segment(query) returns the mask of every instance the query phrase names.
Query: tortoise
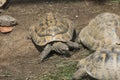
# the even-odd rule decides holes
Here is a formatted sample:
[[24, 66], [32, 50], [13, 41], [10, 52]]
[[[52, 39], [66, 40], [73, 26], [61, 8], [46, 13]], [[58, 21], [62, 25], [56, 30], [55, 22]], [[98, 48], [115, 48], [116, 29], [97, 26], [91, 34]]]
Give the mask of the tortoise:
[[10, 0], [0, 0], [0, 7], [1, 11], [0, 9], [1, 12], [3, 8], [4, 10], [7, 6]]
[[11, 32], [14, 28], [14, 27], [17, 23], [17, 20], [11, 16], [7, 15], [1, 15], [0, 18], [0, 32], [5, 33]]
[[86, 74], [87, 74], [96, 79], [103, 80], [120, 80], [120, 75], [119, 77], [120, 73], [120, 45], [113, 45], [108, 47], [95, 52], [95, 53], [92, 54], [87, 57], [82, 59], [82, 60], [79, 61], [78, 66], [77, 64], [78, 69], [73, 75], [73, 80], [78, 80], [84, 76]]
[[2, 7], [7, 1], [8, 0], [0, 0], [0, 7]]
[[33, 42], [34, 44], [35, 42], [35, 45], [42, 47], [44, 47], [43, 51], [41, 53], [40, 62], [44, 61], [44, 60], [51, 51], [55, 51], [61, 54], [70, 54], [69, 52], [70, 48], [75, 49], [79, 49], [79, 47], [80, 47], [78, 43], [75, 42], [75, 39], [76, 31], [74, 27], [74, 25], [72, 21], [66, 18], [63, 18], [60, 16], [51, 12], [47, 13], [46, 14], [41, 20], [39, 23], [40, 24], [36, 24], [31, 27], [30, 28], [29, 33], [30, 31], [30, 36]]
[[120, 38], [119, 40], [120, 35], [119, 37], [120, 33], [119, 35], [120, 29], [120, 18], [117, 14], [105, 12], [106, 13], [102, 13], [98, 15], [93, 19], [91, 20], [87, 26], [80, 31], [78, 40], [77, 42], [82, 44], [89, 49], [94, 51], [99, 50], [104, 47], [106, 47], [110, 45], [116, 44], [120, 44]]

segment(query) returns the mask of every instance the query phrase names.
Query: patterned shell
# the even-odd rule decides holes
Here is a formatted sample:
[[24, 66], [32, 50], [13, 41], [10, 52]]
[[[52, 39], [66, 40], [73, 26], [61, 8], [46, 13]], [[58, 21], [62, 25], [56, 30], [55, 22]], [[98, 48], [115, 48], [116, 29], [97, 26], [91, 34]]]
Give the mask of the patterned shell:
[[119, 77], [120, 73], [120, 45], [116, 46], [109, 47], [106, 49], [96, 52], [92, 55], [90, 55], [90, 56], [86, 58], [86, 60], [88, 63], [85, 67], [86, 70], [89, 75], [97, 79], [104, 80], [120, 80], [120, 75]]
[[120, 38], [119, 40], [120, 34], [120, 17], [118, 15], [111, 13], [103, 13], [98, 15], [93, 19], [92, 19], [88, 25], [84, 28], [82, 29], [79, 35], [79, 39], [78, 42], [82, 42], [85, 46], [92, 50], [98, 50], [102, 48], [102, 47], [106, 47], [112, 44], [116, 44], [118, 43], [119, 45], [120, 41]]
[[0, 7], [2, 7], [7, 1], [8, 0], [0, 0]]
[[55, 15], [55, 14], [50, 13], [46, 13], [48, 14], [43, 18], [39, 24], [35, 25], [30, 28], [30, 33], [31, 37], [36, 44], [40, 46], [43, 46], [50, 42], [57, 41], [61, 41], [66, 42], [70, 40], [72, 40], [74, 31], [74, 27], [72, 22], [70, 20], [63, 18], [60, 17]]

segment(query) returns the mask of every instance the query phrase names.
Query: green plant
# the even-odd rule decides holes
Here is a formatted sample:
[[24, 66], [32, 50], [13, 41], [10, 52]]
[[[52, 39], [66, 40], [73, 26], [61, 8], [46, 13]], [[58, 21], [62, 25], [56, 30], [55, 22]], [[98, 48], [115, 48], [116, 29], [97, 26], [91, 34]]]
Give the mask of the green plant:
[[59, 68], [54, 72], [47, 75], [42, 75], [44, 76], [39, 77], [39, 80], [71, 80], [72, 78], [72, 76], [76, 69], [76, 62], [67, 62], [59, 64], [58, 64], [55, 66]]

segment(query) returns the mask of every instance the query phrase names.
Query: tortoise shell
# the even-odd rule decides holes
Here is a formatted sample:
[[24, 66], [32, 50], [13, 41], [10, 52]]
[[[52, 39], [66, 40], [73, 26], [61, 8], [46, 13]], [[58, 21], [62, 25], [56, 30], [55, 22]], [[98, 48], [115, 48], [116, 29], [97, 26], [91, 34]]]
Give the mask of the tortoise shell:
[[104, 80], [120, 80], [120, 75], [119, 77], [120, 73], [120, 45], [115, 45], [117, 46], [111, 46], [105, 49], [103, 49], [99, 51], [97, 51], [93, 54], [86, 58], [84, 63], [86, 64], [85, 67], [86, 72], [91, 76], [97, 79]]
[[99, 50], [103, 47], [106, 47], [113, 44], [120, 44], [120, 38], [119, 40], [120, 34], [120, 17], [118, 15], [111, 13], [102, 13], [98, 15], [93, 19], [92, 19], [88, 25], [84, 28], [82, 29], [79, 35], [79, 39], [78, 42], [80, 42], [89, 49], [92, 50]]
[[65, 18], [62, 18], [56, 15], [57, 14], [47, 13], [45, 17], [43, 17], [40, 23], [35, 25], [30, 28], [30, 34], [32, 39], [35, 43], [36, 44], [40, 46], [46, 45], [48, 43], [55, 41], [61, 41], [66, 42], [70, 40], [72, 40], [74, 31], [74, 27], [72, 22], [69, 20]]
[[0, 0], [0, 8], [8, 1], [6, 0]]

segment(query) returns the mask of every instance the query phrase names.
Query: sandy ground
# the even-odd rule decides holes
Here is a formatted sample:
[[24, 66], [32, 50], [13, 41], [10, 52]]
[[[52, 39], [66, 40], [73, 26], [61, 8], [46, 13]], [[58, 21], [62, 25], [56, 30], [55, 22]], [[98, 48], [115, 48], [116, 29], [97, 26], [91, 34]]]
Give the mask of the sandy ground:
[[107, 2], [103, 4], [104, 3], [100, 3], [93, 1], [86, 1], [70, 0], [64, 1], [66, 0], [61, 1], [57, 0], [52, 0], [48, 2], [49, 1], [43, 0], [37, 0], [36, 2], [33, 0], [11, 0], [8, 8], [2, 13], [0, 15], [6, 14], [12, 16], [18, 20], [18, 24], [11, 33], [7, 34], [1, 34], [0, 32], [0, 80], [37, 80], [37, 77], [44, 74], [49, 73], [57, 69], [55, 65], [56, 63], [60, 63], [64, 61], [75, 60], [81, 59], [83, 56], [84, 49], [79, 49], [81, 50], [70, 52], [75, 54], [68, 58], [60, 56], [55, 54], [48, 58], [44, 63], [38, 64], [39, 59], [40, 55], [40, 52], [36, 49], [31, 40], [27, 38], [28, 36], [28, 30], [30, 26], [36, 23], [38, 23], [41, 17], [44, 16], [45, 13], [50, 12], [57, 13], [62, 16], [65, 17], [66, 17], [73, 21], [75, 25], [75, 27], [78, 31], [78, 32], [88, 24], [90, 20], [96, 16], [97, 14], [105, 12], [112, 12], [117, 14], [120, 15], [120, 4]]

